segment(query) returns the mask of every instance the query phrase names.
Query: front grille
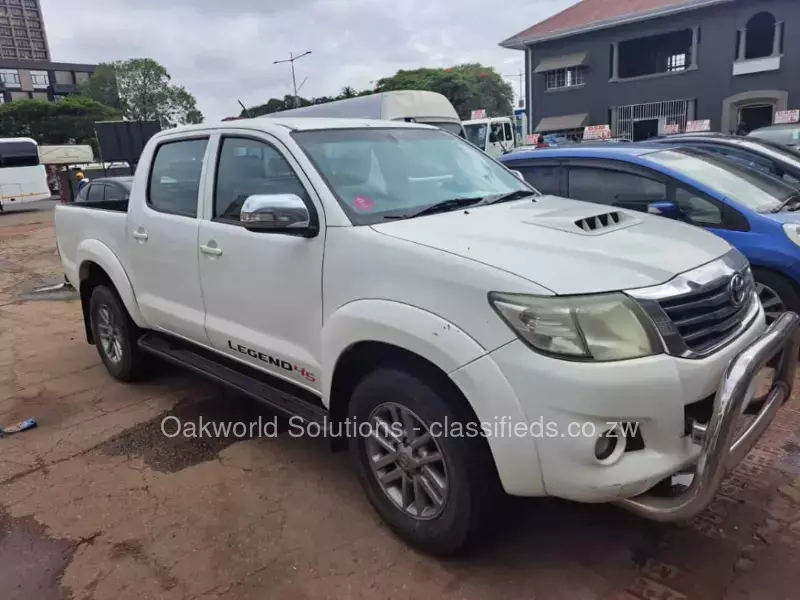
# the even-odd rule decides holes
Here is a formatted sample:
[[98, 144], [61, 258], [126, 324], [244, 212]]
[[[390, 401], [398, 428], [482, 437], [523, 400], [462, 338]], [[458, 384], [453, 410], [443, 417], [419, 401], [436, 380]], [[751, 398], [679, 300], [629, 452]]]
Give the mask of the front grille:
[[[752, 306], [756, 299], [751, 276], [747, 272], [740, 274], [734, 274], [718, 280], [692, 292], [675, 297], [658, 300], [659, 305], [669, 318], [688, 349], [694, 353], [701, 354], [728, 341], [738, 333]], [[734, 276], [743, 276], [744, 281], [743, 300], [737, 305], [734, 301], [731, 289], [731, 282]]]

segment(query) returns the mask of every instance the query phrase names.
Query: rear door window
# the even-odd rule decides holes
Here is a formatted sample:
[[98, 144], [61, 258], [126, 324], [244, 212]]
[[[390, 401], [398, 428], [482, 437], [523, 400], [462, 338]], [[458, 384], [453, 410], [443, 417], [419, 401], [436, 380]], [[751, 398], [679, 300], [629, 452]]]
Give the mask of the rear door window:
[[148, 205], [156, 211], [193, 218], [197, 217], [198, 197], [208, 138], [203, 139], [190, 139], [165, 143], [158, 147], [154, 158], [148, 188]]

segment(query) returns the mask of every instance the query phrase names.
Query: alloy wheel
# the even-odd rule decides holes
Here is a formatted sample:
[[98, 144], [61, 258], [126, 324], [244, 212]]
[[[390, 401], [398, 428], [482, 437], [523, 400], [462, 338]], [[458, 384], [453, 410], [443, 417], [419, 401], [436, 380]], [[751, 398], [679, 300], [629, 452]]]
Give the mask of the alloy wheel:
[[786, 311], [786, 306], [776, 291], [760, 282], [756, 282], [756, 291], [765, 313], [768, 323], [772, 323], [782, 314]]
[[438, 517], [447, 505], [449, 489], [448, 475], [443, 453], [438, 442], [419, 416], [407, 408], [395, 403], [384, 403], [375, 408], [369, 418], [370, 434], [366, 439], [365, 448], [369, 465], [380, 487], [396, 506], [415, 519], [429, 520]]
[[101, 346], [104, 354], [112, 363], [117, 364], [121, 361], [123, 356], [122, 333], [117, 323], [113, 312], [108, 305], [102, 304], [97, 311], [97, 328]]

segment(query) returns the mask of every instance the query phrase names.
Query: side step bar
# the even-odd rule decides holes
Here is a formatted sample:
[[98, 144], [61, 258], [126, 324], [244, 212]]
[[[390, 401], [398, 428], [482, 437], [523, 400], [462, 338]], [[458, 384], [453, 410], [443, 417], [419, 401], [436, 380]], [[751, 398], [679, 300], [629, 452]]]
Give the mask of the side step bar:
[[262, 403], [274, 410], [288, 417], [298, 416], [307, 422], [325, 423], [329, 414], [318, 397], [289, 383], [259, 372], [242, 364], [188, 343], [155, 333], [147, 333], [138, 339], [138, 346], [143, 350], [178, 366], [186, 368], [208, 379], [225, 385]]

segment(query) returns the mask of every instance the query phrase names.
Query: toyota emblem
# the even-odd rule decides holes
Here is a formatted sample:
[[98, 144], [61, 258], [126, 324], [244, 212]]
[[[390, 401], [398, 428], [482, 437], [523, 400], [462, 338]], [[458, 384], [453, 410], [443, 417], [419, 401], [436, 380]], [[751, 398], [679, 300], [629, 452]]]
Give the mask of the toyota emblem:
[[738, 308], [745, 302], [746, 296], [746, 285], [744, 277], [740, 274], [735, 274], [731, 279], [729, 286], [729, 292], [733, 305]]

